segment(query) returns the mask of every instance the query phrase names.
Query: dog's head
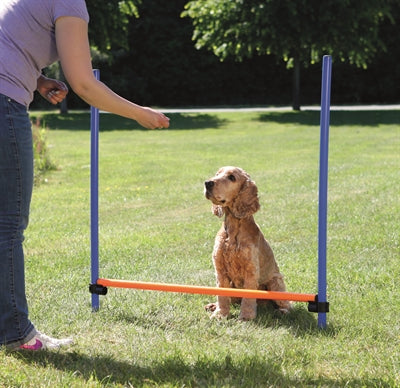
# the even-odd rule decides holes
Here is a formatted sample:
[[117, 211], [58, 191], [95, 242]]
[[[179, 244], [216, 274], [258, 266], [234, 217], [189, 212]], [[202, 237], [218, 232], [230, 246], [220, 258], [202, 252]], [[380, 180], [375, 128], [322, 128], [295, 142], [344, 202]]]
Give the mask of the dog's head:
[[231, 166], [227, 166], [219, 169], [214, 177], [206, 181], [204, 191], [205, 197], [213, 203], [213, 213], [221, 218], [225, 211], [227, 207], [236, 218], [243, 218], [255, 213], [260, 207], [258, 199], [256, 184], [251, 180], [249, 175], [241, 168]]

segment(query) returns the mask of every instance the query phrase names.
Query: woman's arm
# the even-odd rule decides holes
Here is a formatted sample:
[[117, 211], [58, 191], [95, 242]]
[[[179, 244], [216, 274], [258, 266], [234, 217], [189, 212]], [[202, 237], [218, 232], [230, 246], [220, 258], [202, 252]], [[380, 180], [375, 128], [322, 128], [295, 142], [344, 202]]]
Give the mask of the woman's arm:
[[100, 81], [96, 80], [93, 74], [90, 53], [90, 48], [88, 38], [88, 25], [84, 20], [76, 17], [62, 17], [56, 20], [56, 40], [57, 48], [64, 74], [67, 80], [74, 92], [90, 105], [115, 114], [135, 120], [144, 127], [152, 129], [157, 128], [167, 128], [169, 125], [169, 119], [162, 113], [152, 109], [135, 104], [123, 98], [115, 93]]

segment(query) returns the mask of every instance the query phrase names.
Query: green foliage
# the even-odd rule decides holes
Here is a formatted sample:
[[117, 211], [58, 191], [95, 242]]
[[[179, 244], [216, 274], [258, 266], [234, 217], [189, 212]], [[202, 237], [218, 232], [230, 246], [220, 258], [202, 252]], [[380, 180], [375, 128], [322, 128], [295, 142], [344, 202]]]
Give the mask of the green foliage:
[[[101, 79], [115, 91], [127, 98], [141, 104], [168, 107], [184, 106], [247, 105], [289, 105], [292, 100], [292, 70], [287, 70], [287, 62], [275, 55], [256, 55], [251, 58], [244, 57], [242, 62], [237, 62], [233, 56], [229, 56], [222, 63], [212, 51], [195, 49], [192, 39], [193, 29], [191, 17], [180, 17], [186, 0], [149, 0], [140, 2], [137, 7], [140, 17], [130, 16], [127, 31], [128, 48], [112, 45], [109, 51], [92, 51], [93, 65], [101, 70]], [[392, 5], [391, 17], [398, 24], [392, 24], [388, 17], [379, 27], [379, 40], [384, 42], [388, 50], [375, 56], [367, 69], [359, 68], [346, 62], [334, 61], [332, 84], [332, 104], [399, 103], [400, 85], [392, 80], [400, 79], [400, 47], [398, 43], [400, 14], [400, 2], [396, 1]], [[310, 65], [301, 72], [301, 105], [319, 104], [320, 97], [321, 65], [318, 63]], [[93, 14], [89, 29], [95, 45], [97, 36], [101, 37], [108, 30], [96, 32], [100, 24], [95, 21], [101, 17]], [[68, 98], [68, 108], [86, 109], [87, 105], [70, 91]], [[32, 109], [49, 109], [53, 107], [37, 94]], [[103, 7], [103, 3], [98, 1], [93, 7]], [[338, 13], [333, 9], [332, 21]], [[106, 8], [103, 18], [108, 19]], [[123, 33], [119, 38], [123, 41]]]
[[193, 38], [198, 49], [204, 47], [213, 51], [222, 61], [231, 56], [240, 61], [258, 55], [273, 55], [286, 61], [288, 69], [294, 67], [293, 94], [293, 109], [300, 110], [300, 64], [306, 67], [310, 64], [318, 63], [324, 54], [331, 54], [334, 59], [365, 68], [377, 54], [386, 48], [379, 36], [379, 26], [388, 19], [394, 23], [391, 13], [392, 0], [367, 0], [362, 2], [355, 0], [339, 0], [320, 1], [298, 0], [267, 0], [262, 2], [254, 0], [250, 1], [240, 0], [193, 0], [188, 3], [182, 15], [192, 17], [194, 29]]
[[206, 47], [223, 60], [231, 55], [240, 60], [255, 55], [274, 54], [283, 59], [291, 65], [294, 58], [298, 57], [305, 65], [319, 61], [324, 54], [331, 54], [337, 59], [349, 62], [358, 66], [365, 66], [384, 45], [379, 38], [379, 26], [386, 18], [390, 18], [390, 8], [391, 0], [369, 0], [365, 1], [349, 0], [312, 1], [306, 0], [269, 0], [265, 1], [225, 0], [195, 0], [189, 2], [183, 15], [193, 19], [194, 30], [193, 37], [198, 48]]
[[36, 120], [36, 122], [32, 124], [33, 148], [34, 148], [34, 176], [35, 184], [39, 183], [43, 175], [47, 172], [56, 169], [56, 165], [51, 161], [49, 154], [49, 150], [47, 138], [48, 131], [46, 127], [40, 125], [40, 120]]
[[90, 21], [89, 36], [91, 44], [103, 51], [107, 51], [128, 48], [127, 41], [127, 34], [130, 17], [138, 17], [137, 5], [142, 0], [104, 0], [100, 1], [96, 0], [86, 0], [86, 2], [90, 17]]
[[[111, 50], [99, 50], [96, 46], [92, 52], [93, 65], [101, 70], [101, 79], [118, 93], [129, 99], [142, 104], [163, 106], [262, 105], [289, 105], [292, 99], [291, 82], [291, 72], [286, 69], [288, 62], [275, 55], [256, 55], [251, 58], [244, 57], [242, 62], [237, 62], [233, 56], [229, 56], [222, 62], [210, 51], [196, 49], [191, 38], [193, 33], [192, 20], [188, 17], [184, 18], [180, 16], [186, 0], [153, 0], [137, 3], [137, 11], [140, 17], [130, 16], [126, 34], [116, 35], [118, 45], [111, 44]], [[386, 103], [398, 103], [399, 87], [393, 80], [400, 78], [400, 64], [398, 60], [400, 47], [398, 44], [400, 12], [400, 2], [393, 2], [391, 6], [391, 18], [398, 23], [393, 25], [388, 17], [379, 27], [379, 40], [385, 42], [388, 51], [375, 56], [368, 69], [358, 68], [346, 62], [335, 61], [333, 70], [332, 97], [333, 104]], [[301, 105], [319, 104], [321, 71], [319, 63], [302, 70], [301, 85]], [[101, 23], [96, 22], [97, 18], [108, 19], [107, 9], [102, 2], [97, 2], [92, 6], [88, 4], [90, 11], [103, 10], [104, 16], [93, 14], [89, 25], [90, 35], [94, 46], [103, 33], [116, 27], [97, 32]], [[88, 106], [70, 91], [68, 98], [68, 108], [84, 108]], [[37, 94], [32, 108], [48, 109], [53, 108]], [[119, 44], [119, 40], [123, 41], [125, 36], [127, 40], [127, 48], [122, 48]], [[58, 78], [57, 71], [50, 75]]]

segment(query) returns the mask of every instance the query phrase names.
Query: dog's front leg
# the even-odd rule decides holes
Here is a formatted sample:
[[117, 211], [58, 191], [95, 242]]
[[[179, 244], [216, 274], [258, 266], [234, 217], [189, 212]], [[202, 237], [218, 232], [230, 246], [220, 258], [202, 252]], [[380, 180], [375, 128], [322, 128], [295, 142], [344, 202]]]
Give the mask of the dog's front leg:
[[[255, 318], [256, 318], [257, 312], [257, 301], [258, 300], [254, 299], [243, 298], [241, 304], [239, 319], [242, 320], [251, 320]], [[257, 281], [253, 279], [254, 280], [248, 280], [244, 282], [244, 288], [247, 289], [258, 289], [258, 283]]]
[[[267, 285], [267, 289], [271, 291], [275, 291], [284, 292], [286, 291], [286, 287], [283, 279], [283, 275], [278, 272], [276, 272], [273, 276], [268, 282]], [[274, 300], [274, 301], [277, 305], [280, 311], [284, 314], [286, 314], [292, 309], [292, 305], [290, 301], [282, 300]]]
[[[219, 318], [219, 319], [228, 317], [230, 312], [230, 297], [222, 296], [218, 296], [217, 299], [216, 307], [212, 315], [211, 314], [211, 318]], [[230, 287], [230, 281], [229, 279], [224, 277], [217, 274], [217, 287], [221, 287], [226, 288]]]
[[224, 318], [228, 318], [230, 311], [230, 297], [218, 296], [217, 299], [217, 305], [215, 310], [211, 316], [211, 318], [217, 318], [219, 319]]
[[[218, 233], [216, 237], [212, 258], [215, 271], [216, 281], [217, 287], [224, 288], [231, 288], [231, 281], [228, 275], [228, 272], [225, 265], [225, 251], [224, 251], [226, 235], [225, 229], [222, 227]], [[209, 305], [206, 307], [209, 311], [213, 311], [213, 312], [210, 318], [228, 318], [230, 311], [230, 298], [225, 296], [218, 296], [216, 305]]]
[[249, 299], [243, 298], [241, 304], [239, 319], [242, 320], [251, 320], [256, 318], [257, 310], [257, 300], [255, 299]]

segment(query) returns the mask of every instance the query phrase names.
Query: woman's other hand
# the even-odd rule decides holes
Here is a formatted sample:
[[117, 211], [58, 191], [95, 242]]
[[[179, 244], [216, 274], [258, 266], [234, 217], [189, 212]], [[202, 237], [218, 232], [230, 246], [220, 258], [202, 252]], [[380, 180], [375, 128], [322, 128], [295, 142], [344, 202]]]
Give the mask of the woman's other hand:
[[63, 101], [68, 93], [68, 89], [66, 85], [61, 81], [56, 80], [48, 78], [42, 75], [41, 75], [37, 81], [37, 90], [41, 95], [41, 96], [54, 105], [55, 105]]

